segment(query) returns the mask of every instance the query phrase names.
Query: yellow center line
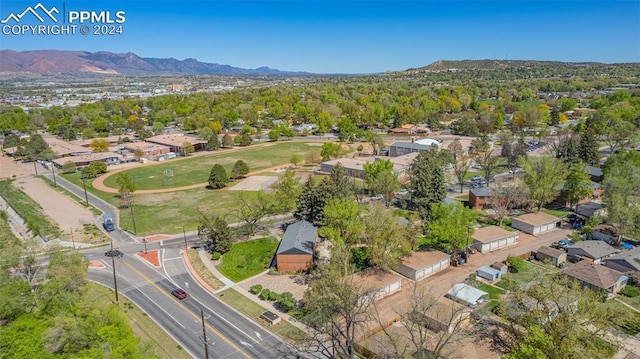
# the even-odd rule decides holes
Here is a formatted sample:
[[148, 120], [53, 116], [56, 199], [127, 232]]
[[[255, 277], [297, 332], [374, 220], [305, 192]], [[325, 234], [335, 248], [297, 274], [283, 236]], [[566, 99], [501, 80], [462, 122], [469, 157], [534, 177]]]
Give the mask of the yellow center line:
[[[182, 303], [172, 296], [166, 293], [166, 291], [161, 288], [149, 278], [144, 274], [129, 264], [130, 263], [125, 262], [126, 265], [135, 272], [146, 280], [150, 284], [156, 288], [161, 293], [168, 297], [188, 312], [194, 319], [201, 320], [201, 317], [196, 315], [192, 312]], [[225, 336], [205, 321], [205, 326], [213, 332], [233, 348], [235, 349], [247, 359], [251, 359], [254, 357], [250, 356], [234, 343], [232, 342]]]

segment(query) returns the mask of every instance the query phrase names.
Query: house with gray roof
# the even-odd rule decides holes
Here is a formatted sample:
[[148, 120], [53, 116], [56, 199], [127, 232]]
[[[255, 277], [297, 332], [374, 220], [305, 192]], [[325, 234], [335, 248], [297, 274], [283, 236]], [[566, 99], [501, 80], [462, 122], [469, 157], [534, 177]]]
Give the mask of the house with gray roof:
[[492, 192], [491, 188], [487, 187], [482, 187], [469, 190], [469, 206], [476, 209], [480, 210], [484, 210], [486, 205], [491, 202], [492, 198]]
[[432, 146], [418, 143], [406, 142], [393, 142], [389, 148], [389, 157], [396, 157], [404, 155], [411, 153], [423, 151], [427, 150]]
[[287, 226], [283, 237], [279, 244], [275, 257], [275, 266], [279, 272], [293, 272], [308, 270], [313, 264], [316, 247], [318, 239], [317, 227], [307, 221], [303, 220]]
[[589, 174], [592, 181], [600, 183], [602, 181], [603, 177], [603, 172], [601, 168], [592, 166], [586, 166], [586, 168]]
[[590, 259], [592, 262], [597, 264], [602, 262], [603, 260], [620, 252], [619, 250], [609, 245], [603, 241], [599, 240], [584, 240], [586, 241], [581, 241], [567, 248], [568, 255], [578, 255]]
[[640, 247], [636, 247], [633, 249], [624, 251], [611, 257], [607, 258], [606, 263], [606, 267], [625, 273], [633, 271], [640, 271]]

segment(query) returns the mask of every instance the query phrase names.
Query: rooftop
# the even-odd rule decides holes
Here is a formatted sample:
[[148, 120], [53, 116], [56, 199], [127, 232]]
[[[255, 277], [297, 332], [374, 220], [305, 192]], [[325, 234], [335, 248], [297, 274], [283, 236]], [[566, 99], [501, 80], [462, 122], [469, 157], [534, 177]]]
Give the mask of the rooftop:
[[389, 146], [392, 147], [397, 147], [410, 149], [417, 150], [426, 150], [430, 148], [432, 146], [423, 144], [407, 142], [394, 142]]
[[598, 177], [603, 176], [603, 172], [601, 168], [596, 167], [592, 166], [586, 166], [588, 173], [592, 176], [596, 176]]
[[403, 265], [416, 270], [421, 269], [428, 266], [439, 262], [446, 259], [450, 258], [450, 255], [440, 251], [424, 251], [420, 252], [414, 252], [409, 256], [401, 258], [400, 261]]
[[399, 172], [408, 167], [412, 164], [413, 160], [417, 157], [417, 152], [395, 157], [382, 157], [378, 156], [374, 157], [343, 158], [335, 159], [323, 162], [323, 164], [326, 164], [334, 166], [339, 163], [346, 169], [361, 171], [364, 171], [364, 164], [382, 160], [390, 160], [392, 163], [394, 172]]
[[478, 188], [470, 189], [470, 192], [474, 194], [474, 196], [479, 197], [489, 197], [492, 195], [492, 191], [491, 188], [487, 187], [482, 187]]
[[634, 249], [622, 251], [622, 252], [611, 257], [607, 258], [607, 261], [613, 261], [611, 260], [620, 261], [624, 261], [633, 267], [640, 272], [640, 247], [635, 247]]
[[56, 156], [61, 156], [77, 154], [82, 154], [92, 152], [92, 150], [88, 148], [59, 139], [55, 137], [49, 136], [43, 136], [44, 141], [47, 143]]
[[384, 272], [380, 271], [362, 270], [364, 271], [357, 272], [347, 277], [355, 283], [360, 286], [365, 290], [375, 290], [386, 287], [388, 285], [395, 282], [400, 281], [403, 279], [400, 275], [396, 274], [393, 272]]
[[474, 230], [476, 231], [470, 236], [476, 241], [483, 243], [488, 243], [496, 240], [505, 238], [513, 236], [517, 234], [516, 232], [511, 232], [502, 228], [498, 226], [489, 226]]
[[617, 271], [599, 264], [595, 264], [587, 261], [582, 261], [566, 268], [563, 273], [569, 276], [590, 284], [596, 287], [604, 289], [610, 288], [612, 286], [618, 281], [623, 274]]
[[317, 239], [317, 228], [307, 221], [303, 220], [287, 226], [283, 237], [278, 247], [276, 254], [314, 254], [314, 245]]
[[63, 166], [67, 162], [75, 162], [73, 163], [86, 162], [99, 161], [111, 158], [122, 158], [122, 156], [118, 154], [111, 152], [100, 152], [96, 153], [93, 153], [85, 155], [75, 156], [71, 156], [58, 158], [53, 160], [53, 162], [61, 166]]
[[566, 253], [564, 251], [549, 247], [550, 246], [542, 246], [536, 251], [539, 253], [545, 254], [545, 255], [556, 258], [560, 256], [564, 253]]
[[176, 146], [181, 147], [185, 142], [189, 142], [193, 145], [201, 143], [206, 143], [206, 141], [198, 139], [197, 137], [189, 136], [179, 133], [175, 133], [171, 134], [164, 134], [156, 136], [151, 137], [146, 139], [147, 142], [151, 142], [168, 146]]
[[590, 257], [594, 259], [604, 258], [608, 256], [619, 252], [619, 250], [609, 245], [603, 241], [599, 240], [587, 240], [583, 241], [580, 241], [572, 246], [571, 246], [569, 250], [574, 249], [581, 249]]
[[557, 222], [561, 219], [552, 215], [542, 212], [538, 212], [534, 213], [530, 213], [519, 216], [514, 218], [522, 222], [532, 225], [536, 226], [551, 223]]

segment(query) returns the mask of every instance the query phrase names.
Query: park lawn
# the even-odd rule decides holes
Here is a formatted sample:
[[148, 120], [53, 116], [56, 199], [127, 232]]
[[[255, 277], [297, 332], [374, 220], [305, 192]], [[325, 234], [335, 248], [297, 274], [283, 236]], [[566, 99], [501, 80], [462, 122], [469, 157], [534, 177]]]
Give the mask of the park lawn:
[[[211, 155], [171, 160], [152, 165], [135, 168], [121, 172], [127, 174], [136, 185], [138, 190], [148, 190], [168, 188], [175, 188], [207, 182], [210, 171], [214, 164], [222, 164], [229, 173], [237, 160], [243, 160], [248, 166], [251, 172], [287, 164], [293, 154], [297, 154], [304, 158], [312, 151], [319, 153], [320, 148], [299, 142], [283, 142], [281, 143], [270, 143], [232, 150], [221, 150], [212, 152]], [[117, 175], [105, 178], [105, 185], [112, 188], [119, 188], [116, 183]], [[165, 176], [166, 173], [172, 173], [170, 177]]]
[[287, 321], [282, 319], [280, 323], [274, 325], [270, 325], [260, 318], [260, 315], [266, 311], [266, 309], [238, 292], [231, 288], [218, 293], [217, 295], [221, 300], [250, 318], [268, 330], [286, 339], [291, 342], [297, 342], [305, 338], [307, 334]]
[[59, 239], [62, 234], [59, 227], [45, 214], [43, 208], [29, 196], [18, 188], [13, 185], [13, 181], [9, 180], [0, 180], [0, 192], [7, 203], [12, 208], [20, 215], [25, 222], [27, 228], [35, 235], [39, 234], [51, 239]]
[[267, 237], [234, 244], [229, 252], [225, 253], [222, 257], [222, 263], [217, 267], [219, 271], [232, 281], [237, 282], [249, 278], [262, 272], [268, 268], [278, 245], [278, 240], [273, 237]]

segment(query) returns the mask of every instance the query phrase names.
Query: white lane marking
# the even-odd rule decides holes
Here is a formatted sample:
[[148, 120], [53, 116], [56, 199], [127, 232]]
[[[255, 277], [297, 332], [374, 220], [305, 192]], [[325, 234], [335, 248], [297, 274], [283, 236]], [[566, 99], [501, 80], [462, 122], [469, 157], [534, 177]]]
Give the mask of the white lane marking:
[[263, 340], [261, 335], [260, 333], [256, 331], [257, 332], [254, 332], [256, 336], [257, 336], [260, 341], [261, 341]]
[[239, 342], [242, 344], [240, 345], [251, 347], [252, 347], [254, 346], [249, 343], [244, 341]]
[[185, 285], [188, 290], [189, 288], [189, 283], [185, 281]]
[[135, 288], [145, 297], [152, 303], [155, 305], [163, 312], [169, 317], [173, 320], [184, 329], [185, 329], [184, 325], [183, 325], [160, 306], [153, 300], [142, 291], [136, 284], [131, 282], [128, 279], [127, 281]]
[[183, 258], [181, 257], [175, 257], [171, 258], [167, 258], [163, 259], [164, 261], [175, 260], [179, 260]]

